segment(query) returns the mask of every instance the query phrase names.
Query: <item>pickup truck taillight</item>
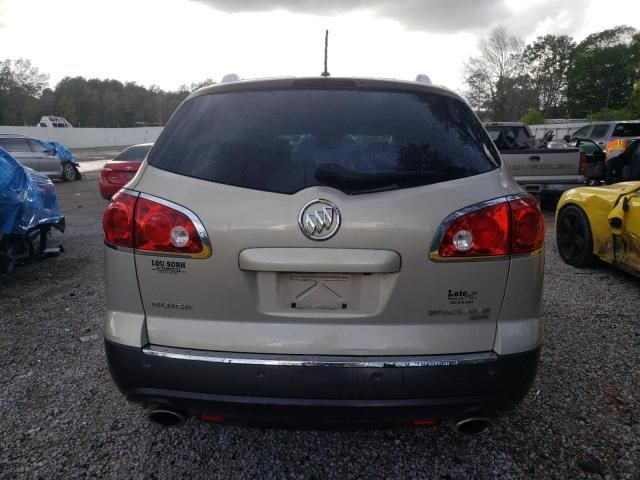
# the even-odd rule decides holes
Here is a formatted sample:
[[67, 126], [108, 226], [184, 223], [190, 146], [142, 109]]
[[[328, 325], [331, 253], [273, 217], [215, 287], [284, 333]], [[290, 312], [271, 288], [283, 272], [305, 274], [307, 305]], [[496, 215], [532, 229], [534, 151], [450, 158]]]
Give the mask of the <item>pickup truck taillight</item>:
[[580, 152], [579, 167], [579, 174], [581, 175], [585, 175], [587, 169], [588, 163], [588, 161], [587, 156], [585, 152]]
[[115, 195], [105, 211], [103, 218], [103, 227], [106, 244], [116, 247], [132, 248], [141, 253], [152, 253], [183, 256], [195, 258], [205, 258], [211, 256], [211, 249], [206, 231], [195, 214], [184, 208], [171, 202], [144, 194], [139, 195], [135, 192], [121, 191]]
[[506, 256], [510, 254], [524, 254], [541, 250], [544, 240], [544, 218], [537, 201], [528, 195], [513, 197], [506, 197], [465, 208], [449, 216], [443, 223], [439, 230], [430, 253], [430, 258], [434, 260], [448, 260]]

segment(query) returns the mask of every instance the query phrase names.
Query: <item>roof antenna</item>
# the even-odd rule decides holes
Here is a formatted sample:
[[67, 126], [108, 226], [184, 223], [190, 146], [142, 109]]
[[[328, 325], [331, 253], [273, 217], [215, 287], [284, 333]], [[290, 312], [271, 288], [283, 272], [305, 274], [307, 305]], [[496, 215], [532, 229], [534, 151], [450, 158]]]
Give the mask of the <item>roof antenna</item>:
[[330, 74], [327, 70], [328, 49], [328, 30], [329, 29], [325, 30], [325, 41], [324, 62], [324, 70], [321, 74], [321, 76], [325, 77], [329, 77], [331, 75]]

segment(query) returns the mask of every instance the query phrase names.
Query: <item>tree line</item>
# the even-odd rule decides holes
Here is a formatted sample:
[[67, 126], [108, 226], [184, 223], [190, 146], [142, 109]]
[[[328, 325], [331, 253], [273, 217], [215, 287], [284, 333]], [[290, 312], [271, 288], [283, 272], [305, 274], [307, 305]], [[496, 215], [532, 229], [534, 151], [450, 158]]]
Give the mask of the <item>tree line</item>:
[[181, 102], [195, 89], [215, 83], [210, 79], [188, 85], [182, 85], [177, 91], [166, 91], [155, 85], [147, 88], [134, 82], [122, 82], [110, 79], [86, 79], [80, 76], [63, 78], [53, 89], [48, 87], [48, 75], [42, 73], [28, 60], [21, 59], [14, 61], [8, 60], [0, 61], [0, 125], [36, 125], [40, 118], [45, 115], [64, 116], [74, 127], [132, 127], [142, 124], [163, 125]]
[[480, 41], [479, 55], [468, 59], [465, 65], [464, 79], [468, 90], [464, 93], [469, 103], [487, 119], [497, 121], [510, 121], [521, 119], [529, 123], [541, 123], [546, 118], [586, 118], [592, 120], [620, 120], [640, 117], [640, 34], [633, 27], [620, 26], [592, 34], [576, 45], [572, 37], [565, 35], [551, 35], [541, 36], [527, 46], [522, 39], [509, 33], [504, 27], [495, 28], [487, 38]]

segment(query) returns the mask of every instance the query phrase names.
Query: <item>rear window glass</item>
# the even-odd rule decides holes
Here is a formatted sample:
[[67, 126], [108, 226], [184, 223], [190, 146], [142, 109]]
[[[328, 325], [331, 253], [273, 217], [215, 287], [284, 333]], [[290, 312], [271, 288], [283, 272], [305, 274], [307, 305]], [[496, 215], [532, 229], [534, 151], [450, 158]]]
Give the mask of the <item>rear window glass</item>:
[[640, 123], [620, 123], [622, 124], [617, 124], [612, 135], [614, 137], [640, 137]]
[[138, 146], [130, 147], [126, 149], [113, 159], [116, 161], [143, 161], [151, 146]]
[[480, 174], [496, 168], [497, 154], [485, 131], [467, 105], [457, 99], [437, 94], [374, 90], [300, 90], [289, 89], [213, 94], [193, 98], [179, 108], [163, 131], [149, 157], [149, 163], [159, 168], [180, 174], [240, 187], [290, 194], [311, 186], [330, 186], [352, 194], [425, 185]]

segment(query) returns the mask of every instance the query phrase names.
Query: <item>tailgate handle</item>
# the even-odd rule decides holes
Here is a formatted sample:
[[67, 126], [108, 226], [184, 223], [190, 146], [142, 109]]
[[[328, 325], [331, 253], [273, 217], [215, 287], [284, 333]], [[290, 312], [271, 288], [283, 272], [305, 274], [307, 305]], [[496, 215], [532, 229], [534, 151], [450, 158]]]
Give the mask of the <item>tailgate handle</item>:
[[541, 157], [536, 155], [532, 156], [530, 156], [529, 159], [531, 161], [539, 162], [541, 159]]
[[253, 248], [241, 251], [239, 257], [239, 266], [241, 270], [252, 271], [285, 272], [340, 273], [391, 273], [400, 271], [401, 263], [401, 257], [397, 252], [388, 250], [354, 249], [320, 248]]

